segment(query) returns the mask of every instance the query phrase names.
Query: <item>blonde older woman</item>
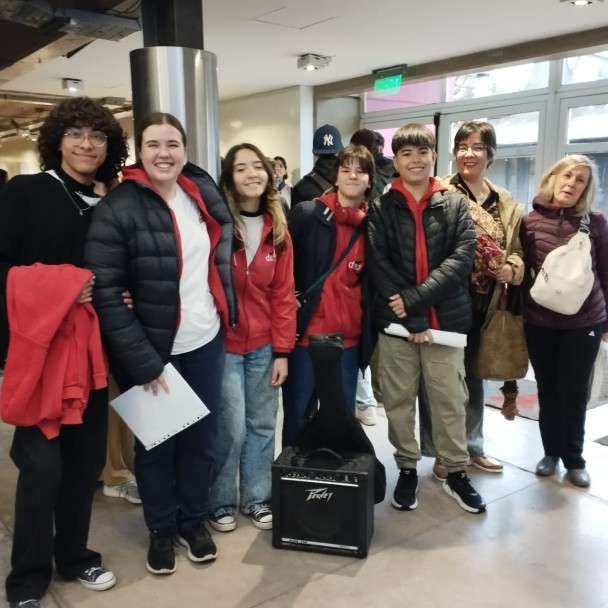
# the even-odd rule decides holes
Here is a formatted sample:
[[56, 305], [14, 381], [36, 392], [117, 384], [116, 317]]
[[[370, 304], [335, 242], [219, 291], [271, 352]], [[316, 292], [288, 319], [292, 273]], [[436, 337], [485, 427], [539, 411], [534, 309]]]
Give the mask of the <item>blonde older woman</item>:
[[[536, 475], [549, 476], [555, 474], [560, 458], [567, 470], [567, 478], [576, 486], [585, 487], [591, 484], [582, 453], [583, 449], [588, 385], [591, 371], [601, 340], [608, 340], [608, 224], [600, 211], [591, 211], [596, 193], [597, 173], [594, 163], [587, 156], [573, 155], [561, 159], [543, 175], [538, 194], [533, 201], [533, 210], [522, 219], [521, 240], [529, 271], [524, 282], [524, 313], [526, 321], [526, 336], [531, 363], [536, 377], [539, 403], [539, 426], [545, 454], [536, 466]], [[550, 251], [566, 243], [578, 232], [582, 217], [589, 212], [592, 265], [594, 280], [591, 292], [578, 312], [570, 316], [551, 311], [535, 302], [530, 295], [529, 291], [545, 258]]]

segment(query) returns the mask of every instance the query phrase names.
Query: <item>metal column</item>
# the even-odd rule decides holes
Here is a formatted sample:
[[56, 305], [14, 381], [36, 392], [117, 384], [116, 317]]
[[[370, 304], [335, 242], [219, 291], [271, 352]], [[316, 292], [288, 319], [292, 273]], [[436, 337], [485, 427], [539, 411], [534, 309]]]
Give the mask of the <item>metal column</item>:
[[142, 23], [145, 48], [133, 50], [130, 55], [134, 121], [136, 125], [146, 113], [153, 111], [167, 112], [176, 116], [183, 124], [188, 138], [188, 159], [195, 164], [204, 168], [217, 180], [219, 176], [219, 163], [217, 59], [214, 54], [203, 50], [202, 0], [142, 0]]

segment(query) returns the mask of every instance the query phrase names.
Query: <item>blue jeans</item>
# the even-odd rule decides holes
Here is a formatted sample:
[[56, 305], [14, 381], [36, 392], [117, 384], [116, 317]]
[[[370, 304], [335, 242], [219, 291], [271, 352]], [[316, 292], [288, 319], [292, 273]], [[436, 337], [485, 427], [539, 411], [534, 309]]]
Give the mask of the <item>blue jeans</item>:
[[[299, 430], [304, 423], [308, 407], [315, 394], [315, 379], [311, 359], [307, 347], [296, 346], [289, 357], [289, 374], [282, 388], [284, 416], [282, 438], [282, 448], [292, 445]], [[344, 349], [341, 361], [342, 381], [347, 405], [354, 414], [356, 406], [356, 396], [359, 366], [359, 357], [360, 345]]]
[[171, 529], [178, 527], [191, 527], [206, 521], [208, 509], [209, 490], [214, 464], [217, 433], [217, 413], [220, 401], [221, 381], [224, 368], [225, 356], [223, 336], [221, 330], [211, 342], [191, 352], [170, 357], [170, 361], [211, 412], [203, 419], [148, 451], [136, 439], [135, 452], [135, 472], [142, 501], [145, 522], [150, 530]]
[[248, 515], [260, 507], [269, 507], [271, 495], [271, 466], [274, 459], [274, 442], [278, 400], [278, 388], [270, 385], [273, 366], [272, 346], [268, 344], [244, 355], [227, 353], [223, 379], [221, 404], [218, 417], [218, 437], [215, 469], [210, 498], [210, 513], [217, 517], [233, 512], [239, 504], [237, 493], [237, 473], [239, 478], [240, 510]]

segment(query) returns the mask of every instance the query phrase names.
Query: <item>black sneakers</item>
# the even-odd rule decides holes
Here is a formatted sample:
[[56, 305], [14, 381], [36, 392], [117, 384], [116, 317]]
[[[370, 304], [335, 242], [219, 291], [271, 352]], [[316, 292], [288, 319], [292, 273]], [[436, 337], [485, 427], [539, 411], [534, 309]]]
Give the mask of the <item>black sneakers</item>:
[[203, 523], [192, 527], [179, 529], [177, 539], [179, 543], [188, 548], [188, 557], [191, 561], [198, 562], [210, 561], [215, 559], [217, 554], [216, 546], [209, 532]]
[[150, 531], [150, 545], [147, 560], [146, 567], [148, 571], [154, 574], [170, 574], [174, 573], [176, 569], [174, 547], [174, 532], [170, 529]]
[[418, 505], [416, 496], [418, 485], [418, 478], [416, 469], [408, 468], [401, 468], [396, 487], [393, 496], [391, 503], [395, 508], [402, 510], [414, 510]]
[[463, 509], [471, 513], [481, 513], [486, 511], [486, 504], [481, 496], [476, 492], [464, 470], [448, 473], [447, 478], [443, 485], [443, 487], [447, 494], [454, 498]]
[[89, 567], [76, 577], [79, 582], [87, 589], [97, 591], [103, 591], [109, 589], [115, 585], [117, 579], [113, 572], [110, 571], [101, 566]]

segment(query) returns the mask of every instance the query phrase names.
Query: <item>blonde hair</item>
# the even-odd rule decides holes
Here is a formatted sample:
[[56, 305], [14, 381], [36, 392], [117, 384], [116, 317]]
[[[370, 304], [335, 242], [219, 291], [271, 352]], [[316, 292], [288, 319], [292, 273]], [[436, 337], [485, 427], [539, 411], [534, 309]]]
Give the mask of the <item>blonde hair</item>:
[[586, 187], [573, 209], [575, 215], [581, 216], [590, 211], [594, 203], [596, 194], [597, 186], [598, 174], [596, 165], [594, 161], [588, 157], [583, 155], [570, 155], [561, 159], [543, 174], [539, 188], [538, 196], [549, 204], [553, 199], [556, 177], [560, 174], [577, 167], [586, 167], [590, 170], [589, 180]]
[[287, 222], [280, 196], [274, 186], [274, 173], [269, 161], [255, 145], [247, 143], [243, 143], [234, 146], [229, 150], [223, 163], [220, 178], [220, 185], [235, 223], [235, 236], [238, 241], [245, 243], [245, 231], [239, 209], [233, 175], [235, 157], [240, 150], [247, 149], [252, 151], [261, 161], [268, 176], [266, 188], [260, 199], [260, 209], [271, 217], [273, 228], [273, 244], [277, 251], [282, 252], [287, 246]]

